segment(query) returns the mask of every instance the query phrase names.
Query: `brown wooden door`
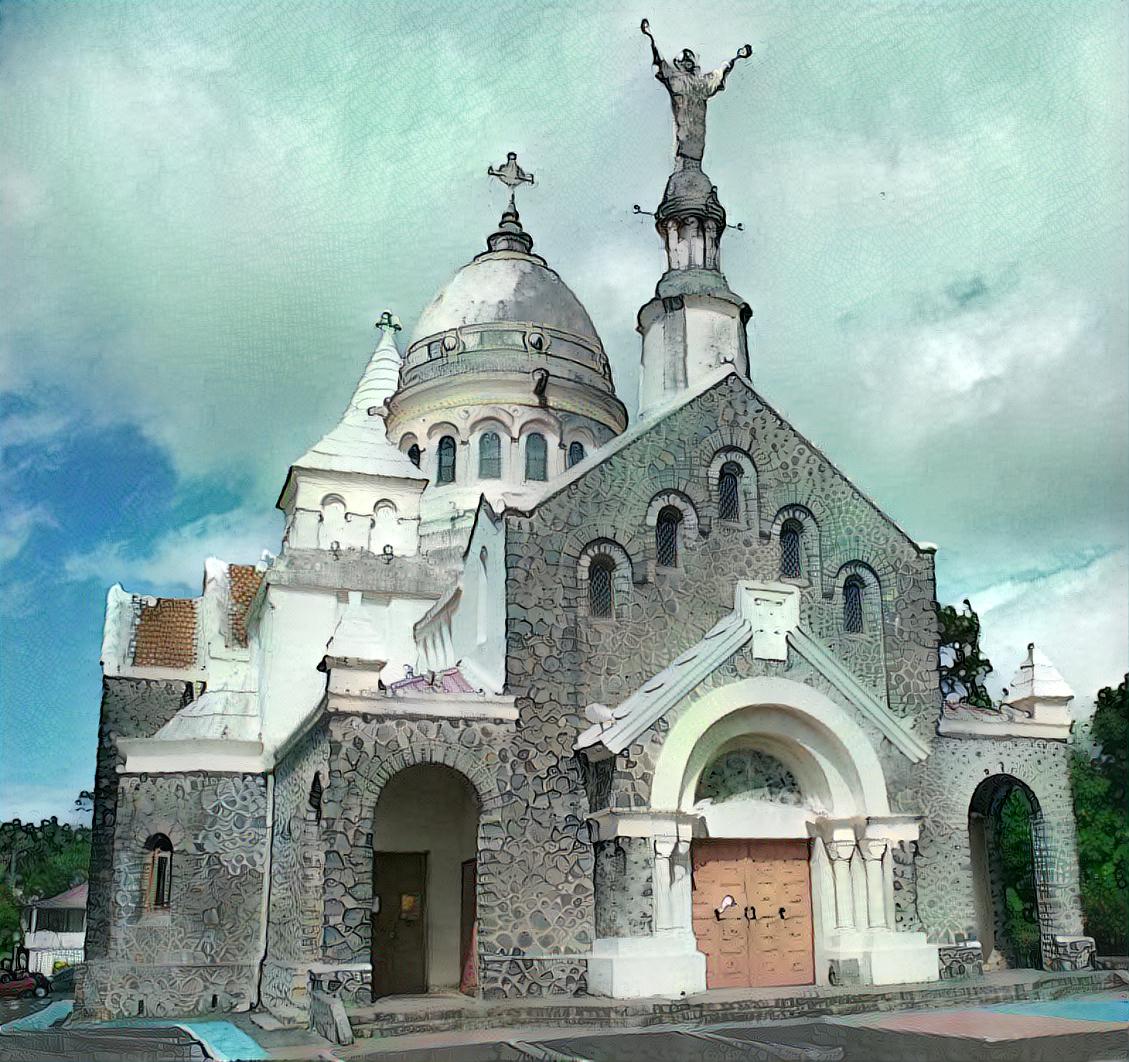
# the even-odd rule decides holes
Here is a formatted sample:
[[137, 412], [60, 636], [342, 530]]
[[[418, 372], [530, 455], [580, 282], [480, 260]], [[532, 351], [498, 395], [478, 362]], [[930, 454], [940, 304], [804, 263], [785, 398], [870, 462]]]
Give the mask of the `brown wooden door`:
[[750, 906], [756, 909], [755, 917], [750, 909], [750, 985], [755, 987], [809, 984], [814, 981], [813, 935], [809, 855], [809, 843], [805, 841], [748, 841], [747, 884]]
[[707, 988], [777, 986], [807, 984], [814, 982], [813, 937], [808, 842], [802, 841], [695, 840], [692, 849], [693, 879], [693, 926], [700, 950], [707, 956]]
[[426, 947], [426, 876], [427, 862], [426, 853], [376, 852], [374, 856], [374, 896], [377, 900], [372, 922], [373, 997], [393, 994], [414, 994], [427, 992]]

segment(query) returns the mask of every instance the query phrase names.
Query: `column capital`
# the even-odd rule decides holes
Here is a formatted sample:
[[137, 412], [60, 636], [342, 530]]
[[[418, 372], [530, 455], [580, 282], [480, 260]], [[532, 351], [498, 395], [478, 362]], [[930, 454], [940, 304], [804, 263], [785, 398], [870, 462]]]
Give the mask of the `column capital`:
[[824, 842], [829, 857], [833, 862], [848, 861], [856, 850], [857, 844], [855, 840], [834, 840]]
[[888, 841], [883, 838], [863, 838], [858, 841], [858, 848], [864, 860], [871, 861], [881, 860], [887, 851], [888, 845]]

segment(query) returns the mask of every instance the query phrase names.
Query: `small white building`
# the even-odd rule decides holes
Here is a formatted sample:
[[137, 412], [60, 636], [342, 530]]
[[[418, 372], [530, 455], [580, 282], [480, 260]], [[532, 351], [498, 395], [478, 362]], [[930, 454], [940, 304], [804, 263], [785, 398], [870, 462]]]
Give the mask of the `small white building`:
[[55, 972], [57, 964], [75, 965], [83, 961], [85, 940], [88, 885], [84, 882], [58, 895], [29, 904], [25, 909], [24, 949], [27, 953], [27, 966], [30, 971], [48, 976]]

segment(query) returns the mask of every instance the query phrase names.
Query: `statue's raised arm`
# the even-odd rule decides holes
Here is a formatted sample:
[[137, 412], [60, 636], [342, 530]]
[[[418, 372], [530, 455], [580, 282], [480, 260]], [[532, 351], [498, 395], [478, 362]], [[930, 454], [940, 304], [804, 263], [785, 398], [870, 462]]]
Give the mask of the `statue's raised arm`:
[[752, 54], [751, 45], [745, 44], [739, 49], [734, 57], [707, 76], [711, 80], [712, 94], [724, 89], [726, 79], [738, 61], [750, 58]]
[[644, 18], [641, 22], [640, 29], [643, 35], [648, 38], [651, 48], [653, 65], [656, 69], [655, 77], [665, 83], [673, 72], [673, 68], [664, 60], [659, 51], [650, 29], [648, 20]]

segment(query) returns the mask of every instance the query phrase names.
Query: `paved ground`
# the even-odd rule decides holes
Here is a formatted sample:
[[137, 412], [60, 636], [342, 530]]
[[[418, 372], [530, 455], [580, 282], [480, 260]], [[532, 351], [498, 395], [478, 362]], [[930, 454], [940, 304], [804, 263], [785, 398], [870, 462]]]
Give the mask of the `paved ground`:
[[[753, 1022], [747, 1021], [617, 1030], [575, 1027], [490, 1029], [359, 1040], [350, 1046], [336, 1047], [306, 1029], [260, 1029], [249, 1015], [234, 1015], [231, 1021], [184, 1021], [176, 1031], [153, 1021], [145, 1029], [126, 1022], [104, 1023], [93, 1036], [89, 1026], [0, 1035], [0, 1062], [53, 1062], [57, 1059], [116, 1062], [126, 1058], [175, 1062], [204, 1057], [197, 1050], [202, 1039], [215, 1059], [263, 1058], [341, 1062], [621, 1062], [756, 1062], [781, 1059], [808, 1062], [1053, 1062], [1107, 1062], [1129, 1058], [1129, 989], [1123, 988], [1047, 1001], [873, 1011], [848, 1016]], [[189, 1043], [183, 1030], [199, 1035]]]
[[10, 1022], [14, 1021], [43, 1009], [57, 997], [49, 996], [43, 999], [37, 999], [33, 998], [28, 1000], [7, 998], [0, 1000], [0, 1027]]

